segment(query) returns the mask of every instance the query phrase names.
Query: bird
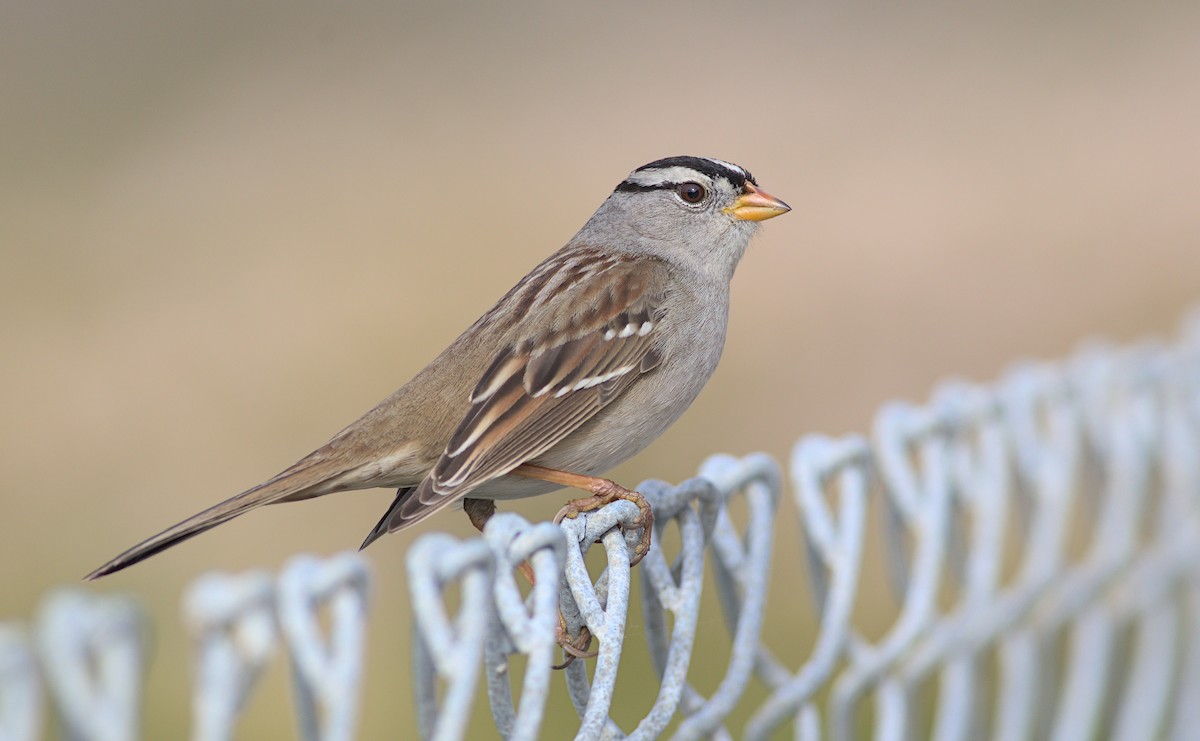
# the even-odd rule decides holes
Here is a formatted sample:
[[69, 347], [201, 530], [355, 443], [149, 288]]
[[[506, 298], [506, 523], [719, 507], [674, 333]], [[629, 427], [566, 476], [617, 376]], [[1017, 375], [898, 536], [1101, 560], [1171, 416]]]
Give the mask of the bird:
[[597, 476], [647, 447], [688, 409], [716, 368], [725, 343], [732, 276], [761, 222], [791, 211], [786, 203], [761, 189], [749, 170], [721, 159], [676, 155], [644, 164], [624, 178], [568, 243], [539, 264], [411, 380], [315, 450], [270, 479], [202, 511], [124, 551], [86, 576], [87, 581], [116, 572], [263, 505], [303, 500], [345, 490], [385, 487], [398, 490], [393, 502], [362, 544], [408, 527], [459, 501], [480, 530], [495, 510], [495, 501], [543, 494], [565, 486], [586, 490], [594, 496], [570, 503], [568, 517], [620, 497], [636, 502], [645, 516], [639, 559], [649, 544], [651, 511], [641, 495]]

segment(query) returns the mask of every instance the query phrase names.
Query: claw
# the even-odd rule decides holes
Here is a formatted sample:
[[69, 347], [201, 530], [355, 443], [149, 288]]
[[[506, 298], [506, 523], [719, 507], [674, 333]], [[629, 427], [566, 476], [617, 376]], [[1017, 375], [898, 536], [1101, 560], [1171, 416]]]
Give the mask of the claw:
[[588, 659], [598, 657], [598, 652], [589, 652], [592, 636], [586, 625], [582, 627], [579, 636], [573, 638], [567, 634], [565, 619], [560, 612], [558, 625], [556, 627], [556, 641], [566, 655], [565, 662], [551, 667], [556, 670], [563, 670], [577, 659]]
[[[513, 469], [512, 474], [538, 479], [591, 492], [594, 496], [569, 501], [557, 514], [554, 519], [555, 524], [560, 524], [564, 519], [577, 517], [584, 513], [596, 510], [614, 501], [621, 499], [633, 502], [639, 509], [639, 516], [630, 525], [635, 529], [641, 529], [641, 536], [630, 560], [630, 567], [637, 565], [649, 551], [652, 541], [654, 516], [651, 508], [645, 497], [636, 491], [626, 489], [609, 480], [567, 472], [527, 463]], [[554, 669], [562, 669], [570, 665], [577, 658], [595, 658], [597, 653], [589, 652], [592, 636], [586, 626], [582, 627], [579, 636], [572, 639], [567, 633], [565, 620], [560, 610], [559, 623], [556, 627], [556, 641], [566, 655], [566, 660]], [[522, 570], [532, 583], [532, 573]]]
[[[561, 664], [551, 667], [557, 671], [565, 668], [578, 658], [587, 659], [597, 657], [598, 652], [588, 652], [592, 639], [592, 635], [586, 625], [582, 627], [579, 636], [573, 638], [568, 635], [565, 618], [560, 609], [556, 626], [556, 642], [567, 656], [566, 660]], [[530, 562], [526, 561], [520, 564], [517, 569], [531, 585], [537, 583]]]
[[654, 516], [649, 504], [643, 495], [636, 491], [626, 489], [610, 481], [605, 481], [606, 486], [593, 496], [569, 501], [556, 515], [554, 519], [555, 524], [559, 524], [565, 519], [572, 519], [584, 513], [594, 511], [614, 501], [621, 500], [632, 501], [639, 509], [640, 515], [632, 524], [643, 531], [630, 562], [631, 567], [637, 565], [649, 551], [652, 538]]

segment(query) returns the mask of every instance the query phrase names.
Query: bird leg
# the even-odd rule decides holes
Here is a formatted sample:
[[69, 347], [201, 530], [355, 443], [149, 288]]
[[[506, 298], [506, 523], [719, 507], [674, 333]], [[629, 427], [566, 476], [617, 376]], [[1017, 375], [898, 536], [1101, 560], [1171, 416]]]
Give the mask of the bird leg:
[[464, 498], [463, 503], [463, 509], [473, 526], [482, 533], [486, 524], [496, 512], [495, 500], [486, 499]]
[[[463, 509], [473, 526], [482, 533], [487, 523], [496, 512], [496, 505], [494, 500], [487, 499], [463, 498]], [[535, 582], [531, 565], [526, 561], [519, 565], [518, 570], [532, 586]]]
[[[636, 491], [627, 489], [608, 479], [572, 473], [526, 463], [514, 468], [511, 473], [589, 492], [593, 495], [569, 501], [554, 518], [555, 523], [596, 510], [614, 501], [623, 500], [632, 501], [639, 509], [640, 515], [633, 525], [642, 528], [642, 535], [630, 561], [631, 567], [639, 563], [649, 551], [653, 528], [653, 513], [645, 497]], [[592, 637], [585, 625], [579, 636], [573, 638], [567, 634], [565, 619], [560, 612], [556, 635], [558, 644], [567, 655], [567, 660], [555, 669], [565, 668], [577, 658], [592, 658], [598, 654], [588, 652]], [[465, 498], [463, 505], [473, 525], [482, 532], [486, 523], [495, 512], [495, 503], [491, 500]], [[517, 567], [531, 585], [535, 581], [531, 566], [526, 562]]]
[[[560, 610], [558, 623], [556, 627], [556, 639], [558, 644], [567, 655], [566, 662], [553, 668], [563, 669], [577, 658], [593, 658], [598, 654], [588, 652], [592, 637], [590, 632], [585, 625], [579, 636], [573, 639], [567, 632], [565, 619]], [[496, 512], [495, 500], [470, 498], [464, 498], [463, 507], [472, 525], [482, 533], [486, 524]], [[535, 578], [531, 564], [524, 560], [517, 568], [531, 586], [535, 584]]]
[[526, 463], [515, 468], [512, 473], [590, 492], [594, 496], [572, 500], [560, 510], [554, 519], [556, 523], [568, 518], [574, 518], [584, 513], [596, 510], [614, 501], [625, 500], [633, 502], [640, 509], [640, 516], [634, 524], [643, 530], [640, 542], [636, 546], [630, 563], [631, 567], [640, 562], [648, 552], [651, 543], [653, 524], [653, 513], [645, 497], [636, 491], [627, 489], [610, 480], [562, 471]]

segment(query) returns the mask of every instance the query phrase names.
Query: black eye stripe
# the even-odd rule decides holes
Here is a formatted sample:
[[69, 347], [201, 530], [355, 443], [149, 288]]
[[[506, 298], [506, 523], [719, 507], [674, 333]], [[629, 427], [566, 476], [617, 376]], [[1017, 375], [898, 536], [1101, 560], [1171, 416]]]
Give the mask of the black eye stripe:
[[674, 189], [679, 184], [675, 183], [665, 182], [652, 185], [645, 185], [631, 182], [627, 180], [619, 184], [615, 190], [619, 192], [647, 192], [655, 190], [663, 190]]

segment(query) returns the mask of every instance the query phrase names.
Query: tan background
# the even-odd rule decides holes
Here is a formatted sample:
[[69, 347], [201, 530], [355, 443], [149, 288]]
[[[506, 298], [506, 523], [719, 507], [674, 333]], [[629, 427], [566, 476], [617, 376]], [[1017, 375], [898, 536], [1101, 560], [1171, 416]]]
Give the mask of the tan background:
[[[920, 401], [948, 373], [986, 381], [1019, 356], [1059, 357], [1093, 332], [1124, 340], [1169, 330], [1200, 287], [1200, 5], [1007, 4], [1009, 9], [896, 9], [883, 2], [836, 9], [796, 3], [282, 3], [14, 0], [0, 8], [0, 347], [0, 617], [30, 617], [47, 588], [72, 581], [133, 541], [270, 475], [319, 443], [408, 378], [538, 260], [562, 244], [629, 169], [663, 155], [704, 153], [741, 163], [796, 210], [764, 228], [735, 279], [732, 323], [724, 364], [693, 410], [654, 447], [615, 473], [628, 484], [652, 476], [681, 480], [711, 451], [785, 453], [800, 433], [863, 431], [878, 404], [896, 396]], [[149, 738], [178, 738], [186, 726], [189, 660], [176, 606], [182, 587], [206, 569], [274, 568], [298, 550], [326, 554], [357, 545], [391, 498], [385, 491], [348, 494], [253, 514], [96, 586], [138, 594], [158, 624], [146, 717]], [[416, 532], [381, 540], [368, 554], [377, 572], [362, 738], [404, 737], [412, 727], [403, 557]], [[770, 631], [792, 661], [806, 654], [811, 612], [799, 579], [790, 505], [784, 505]], [[243, 738], [280, 738], [291, 732], [282, 660], [252, 703]], [[709, 604], [705, 647], [692, 675], [711, 690], [725, 661], [722, 622]], [[628, 726], [651, 704], [628, 662], [617, 717]], [[449, 513], [431, 526], [467, 536], [466, 518]], [[545, 499], [519, 506], [529, 517], [548, 518], [558, 505]], [[560, 693], [555, 718], [572, 728]]]

